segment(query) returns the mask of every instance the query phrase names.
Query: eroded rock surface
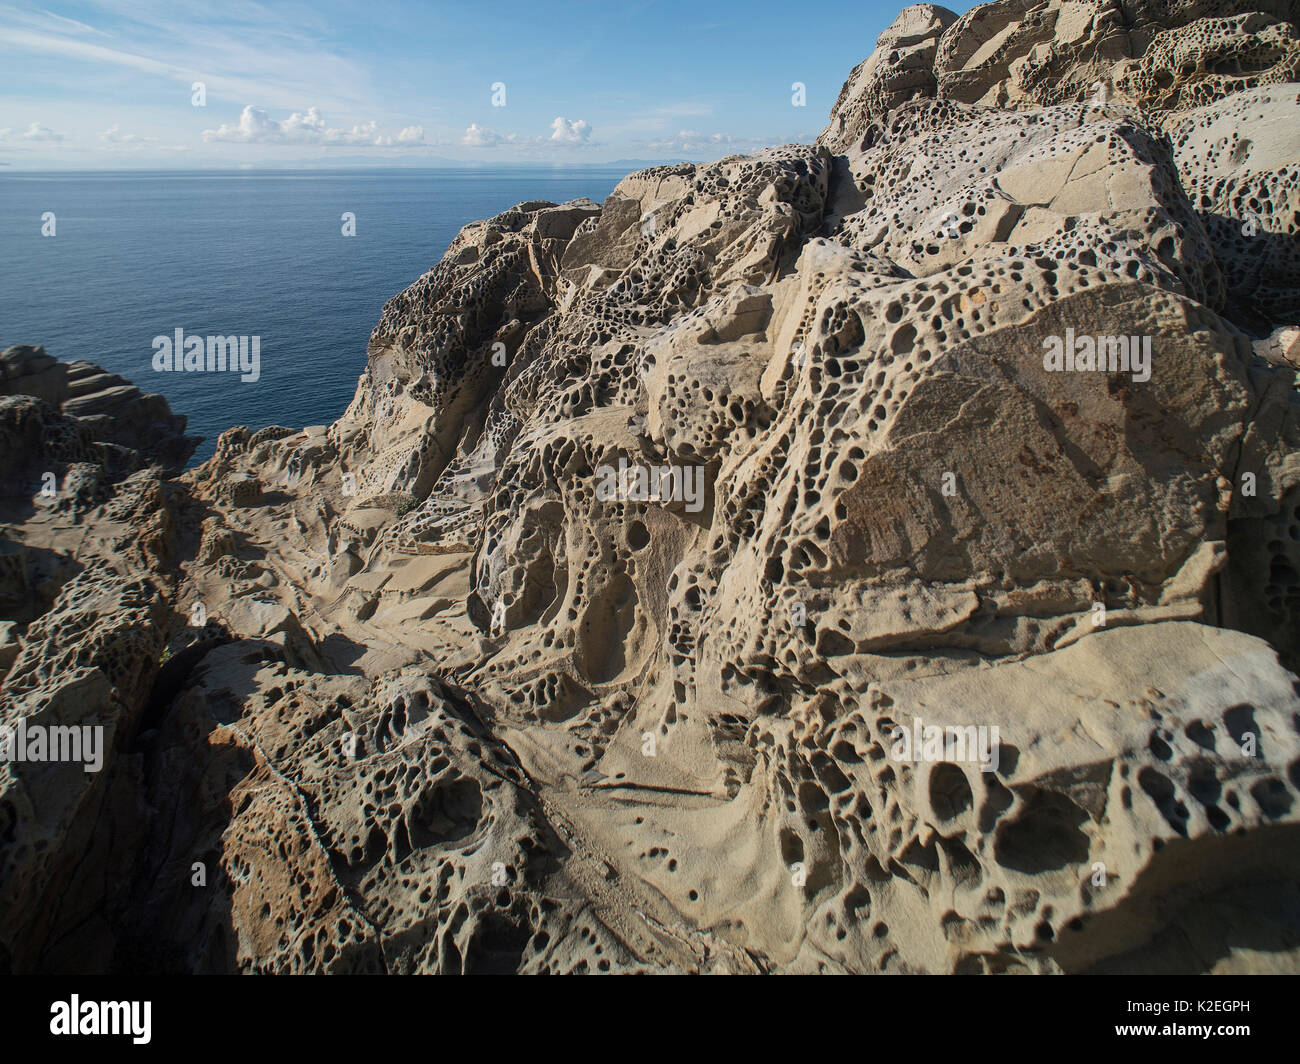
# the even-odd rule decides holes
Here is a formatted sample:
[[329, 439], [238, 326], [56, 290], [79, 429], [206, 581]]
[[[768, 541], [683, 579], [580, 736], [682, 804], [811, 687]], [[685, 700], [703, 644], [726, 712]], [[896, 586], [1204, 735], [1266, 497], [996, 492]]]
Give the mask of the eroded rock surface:
[[[906, 9], [850, 77], [818, 143], [630, 174], [604, 204], [529, 202], [462, 230], [439, 265], [385, 305], [353, 403], [334, 426], [229, 430], [208, 462], [181, 476], [183, 426], [123, 383], [23, 348], [3, 356], [0, 443], [14, 459], [0, 553], [4, 722], [99, 723], [110, 736], [106, 768], [8, 763], [0, 769], [0, 961], [12, 970], [587, 972], [670, 971], [1044, 972], [1297, 970], [1300, 807], [1300, 438], [1295, 377], [1300, 326], [1300, 94], [1293, 4], [995, 2], [960, 16], [928, 4]], [[928, 725], [962, 730], [962, 746], [899, 752]], [[59, 486], [42, 504], [46, 466]]]

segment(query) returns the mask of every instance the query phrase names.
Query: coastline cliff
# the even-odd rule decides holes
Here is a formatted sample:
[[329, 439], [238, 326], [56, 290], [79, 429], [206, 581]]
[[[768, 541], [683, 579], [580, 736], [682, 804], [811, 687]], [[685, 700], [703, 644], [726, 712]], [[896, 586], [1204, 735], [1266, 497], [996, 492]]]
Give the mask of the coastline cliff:
[[103, 765], [12, 757], [0, 765], [0, 971], [226, 972], [1144, 972], [1300, 970], [1300, 654], [1300, 11], [1294, 3], [1169, 0], [1075, 3], [993, 0], [959, 17], [933, 4], [906, 8], [850, 76], [817, 143], [631, 173], [603, 204], [528, 202], [462, 229], [437, 266], [385, 304], [352, 405], [332, 426], [231, 428], [199, 468], [182, 472], [196, 444], [164, 400], [102, 370], [25, 346], [0, 355], [0, 726], [101, 729]]

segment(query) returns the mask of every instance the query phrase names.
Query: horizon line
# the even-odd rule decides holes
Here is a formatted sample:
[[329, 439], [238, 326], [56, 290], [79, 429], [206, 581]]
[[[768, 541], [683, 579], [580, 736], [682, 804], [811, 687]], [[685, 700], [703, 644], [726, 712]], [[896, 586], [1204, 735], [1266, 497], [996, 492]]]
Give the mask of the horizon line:
[[654, 167], [685, 165], [704, 165], [717, 160], [675, 160], [669, 161], [629, 160], [625, 162], [593, 163], [580, 165], [559, 163], [468, 163], [464, 164], [450, 163], [432, 166], [394, 165], [338, 165], [326, 167], [277, 166], [205, 167], [201, 168], [139, 167], [104, 168], [75, 167], [61, 168], [28, 168], [0, 166], [0, 176], [105, 175], [241, 175], [279, 173], [404, 172], [440, 172], [455, 171], [478, 172], [513, 170], [526, 171], [551, 170], [633, 172]]

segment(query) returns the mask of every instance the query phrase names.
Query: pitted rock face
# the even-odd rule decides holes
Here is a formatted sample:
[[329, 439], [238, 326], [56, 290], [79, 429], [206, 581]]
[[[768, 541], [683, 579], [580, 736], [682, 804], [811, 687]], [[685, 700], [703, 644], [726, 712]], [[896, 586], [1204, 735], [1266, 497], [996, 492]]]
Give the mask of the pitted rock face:
[[1295, 26], [1256, 11], [1223, 19], [1204, 18], [1183, 27], [1160, 32], [1140, 57], [1120, 66], [1114, 78], [1117, 91], [1145, 110], [1173, 110], [1211, 104], [1242, 90], [1297, 81], [1300, 70], [1300, 44]]
[[1173, 144], [1174, 158], [1184, 190], [1203, 222], [1223, 274], [1229, 305], [1237, 311], [1233, 316], [1256, 331], [1266, 331], [1269, 326], [1300, 321], [1300, 249], [1295, 238], [1300, 217], [1300, 131], [1295, 120], [1300, 112], [1300, 92], [1294, 84], [1242, 92], [1210, 105], [1167, 117], [1164, 124]]
[[[0, 967], [264, 972], [677, 971], [1030, 972], [1293, 970], [1300, 819], [1300, 423], [1294, 384], [1300, 329], [1294, 4], [997, 0], [959, 16], [930, 4], [905, 9], [846, 82], [819, 142], [630, 174], [604, 204], [527, 202], [461, 231], [437, 266], [385, 305], [353, 403], [332, 427], [229, 429], [200, 469], [170, 480], [110, 432], [139, 402], [128, 385], [22, 347], [3, 354], [0, 445], [26, 473], [0, 535], [0, 669], [7, 669], [5, 720], [93, 716], [115, 728], [109, 771], [64, 792], [32, 765], [0, 774], [0, 846], [13, 910], [38, 915], [0, 937]], [[88, 862], [107, 870], [58, 907], [40, 904]], [[34, 501], [45, 455], [60, 461], [54, 503]], [[116, 828], [114, 853], [97, 850], [90, 823]]]
[[937, 88], [934, 66], [935, 54], [944, 31], [959, 17], [945, 8], [934, 5], [920, 4], [906, 8], [876, 42], [876, 50], [849, 75], [831, 111], [831, 122], [818, 141], [840, 153], [849, 148], [857, 133], [875, 118], [913, 99], [935, 97]]
[[942, 37], [934, 62], [939, 97], [972, 104], [1022, 108], [1076, 101], [1093, 88], [1115, 62], [1132, 54], [1124, 13], [1118, 3], [1046, 3], [1039, 0], [998, 0], [971, 8]]
[[847, 149], [860, 129], [911, 98], [935, 98], [998, 108], [1028, 109], [1084, 101], [1099, 107], [1130, 104], [1148, 110], [1184, 109], [1209, 104], [1241, 90], [1295, 81], [1300, 55], [1296, 26], [1300, 24], [1300, 8], [1291, 0], [1261, 0], [1243, 5], [1224, 0], [1153, 0], [1144, 3], [1125, 0], [997, 0], [977, 5], [960, 17], [939, 6], [923, 4], [908, 6], [878, 40], [876, 52], [852, 73], [831, 112], [831, 122], [819, 140], [837, 150]]

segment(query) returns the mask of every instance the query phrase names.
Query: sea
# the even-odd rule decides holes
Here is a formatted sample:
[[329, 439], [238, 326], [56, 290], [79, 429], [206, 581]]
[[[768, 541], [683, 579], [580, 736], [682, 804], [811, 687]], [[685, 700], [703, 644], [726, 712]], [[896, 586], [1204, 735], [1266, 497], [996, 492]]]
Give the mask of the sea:
[[[174, 412], [188, 416], [188, 432], [205, 437], [193, 461], [211, 456], [218, 434], [234, 425], [298, 427], [331, 423], [346, 409], [366, 362], [366, 342], [385, 302], [435, 266], [461, 227], [528, 200], [605, 199], [627, 171], [615, 169], [500, 169], [56, 173], [0, 172], [0, 350], [14, 344], [42, 345], [62, 361], [89, 360], [167, 398]], [[245, 382], [238, 373], [156, 372], [153, 339], [183, 334], [261, 337], [259, 378]]]

